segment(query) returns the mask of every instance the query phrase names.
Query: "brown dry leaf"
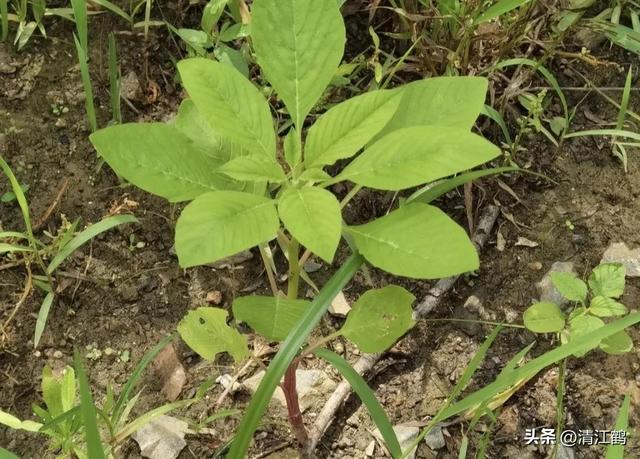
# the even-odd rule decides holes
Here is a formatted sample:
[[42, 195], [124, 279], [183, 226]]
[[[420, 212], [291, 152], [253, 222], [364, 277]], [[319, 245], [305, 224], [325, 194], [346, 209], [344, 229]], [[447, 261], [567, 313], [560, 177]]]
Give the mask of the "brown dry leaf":
[[179, 360], [175, 351], [173, 344], [168, 344], [157, 356], [153, 362], [153, 366], [163, 386], [161, 391], [168, 401], [175, 401], [180, 394], [186, 382], [186, 374], [183, 366]]

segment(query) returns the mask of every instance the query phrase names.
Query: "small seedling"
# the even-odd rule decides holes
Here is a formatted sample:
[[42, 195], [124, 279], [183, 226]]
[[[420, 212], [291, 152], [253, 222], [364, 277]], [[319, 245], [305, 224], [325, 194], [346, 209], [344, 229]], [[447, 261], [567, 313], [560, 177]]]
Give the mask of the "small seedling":
[[[583, 335], [587, 335], [604, 326], [603, 318], [619, 317], [628, 314], [628, 310], [625, 305], [617, 301], [622, 295], [625, 287], [625, 266], [615, 263], [604, 263], [595, 268], [586, 283], [572, 273], [558, 272], [551, 273], [551, 279], [553, 284], [563, 297], [576, 305], [568, 311], [563, 311], [557, 304], [547, 301], [534, 304], [524, 313], [524, 324], [530, 330], [536, 333], [558, 333], [562, 343], [568, 343]], [[629, 335], [623, 330], [603, 340], [598, 347], [608, 354], [621, 354], [633, 350], [633, 343]], [[585, 354], [584, 350], [574, 354], [579, 357]]]

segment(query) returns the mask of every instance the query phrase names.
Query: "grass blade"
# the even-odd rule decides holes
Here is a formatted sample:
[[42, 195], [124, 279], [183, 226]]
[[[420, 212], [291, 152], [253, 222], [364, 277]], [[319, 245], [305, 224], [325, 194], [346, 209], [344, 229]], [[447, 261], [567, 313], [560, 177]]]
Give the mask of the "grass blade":
[[0, 167], [8, 178], [17, 201], [22, 213], [28, 237], [34, 250], [37, 250], [37, 248], [33, 234], [29, 210], [28, 203], [25, 195], [20, 184], [9, 166], [0, 155]]
[[49, 274], [53, 273], [58, 266], [70, 255], [81, 246], [98, 235], [116, 226], [127, 223], [139, 222], [133, 215], [117, 215], [106, 218], [95, 224], [90, 226], [75, 236], [70, 242], [60, 249], [60, 250], [52, 260], [47, 268]]
[[122, 390], [114, 407], [112, 418], [114, 425], [119, 423], [122, 414], [126, 404], [137, 382], [141, 377], [145, 369], [158, 354], [163, 349], [176, 338], [177, 334], [171, 334], [164, 338], [149, 351], [142, 358], [128, 379]]
[[107, 0], [92, 0], [92, 2], [97, 4], [101, 6], [115, 14], [121, 17], [131, 24], [133, 20], [132, 17], [119, 7], [113, 3]]
[[390, 453], [393, 458], [398, 458], [402, 455], [402, 451], [396, 435], [384, 409], [380, 404], [371, 388], [367, 384], [365, 380], [357, 373], [347, 361], [338, 355], [326, 349], [317, 349], [314, 353], [334, 366], [349, 383], [358, 396], [368, 409], [371, 417], [379, 430]]
[[20, 252], [31, 251], [32, 249], [28, 247], [21, 246], [4, 243], [0, 243], [0, 254], [7, 253]]
[[[627, 431], [629, 425], [628, 423], [629, 419], [630, 399], [629, 395], [626, 395], [618, 413], [615, 425], [614, 430], [619, 431]], [[623, 459], [624, 455], [624, 445], [612, 445], [614, 444], [608, 446], [606, 453], [605, 459]]]
[[0, 25], [1, 31], [0, 36], [0, 40], [5, 41], [7, 38], [9, 30], [8, 11], [8, 0], [0, 0]]
[[486, 116], [490, 119], [494, 121], [500, 128], [503, 134], [508, 145], [512, 145], [513, 141], [505, 121], [501, 114], [496, 110], [492, 107], [488, 105], [484, 105], [481, 114]]
[[500, 168], [492, 168], [475, 171], [459, 175], [455, 177], [442, 181], [436, 185], [424, 187], [414, 193], [407, 199], [407, 203], [412, 202], [416, 202], [429, 203], [448, 192], [464, 184], [483, 177], [516, 171], [522, 171], [517, 167], [504, 167]]
[[85, 104], [89, 125], [92, 132], [97, 131], [97, 121], [94, 103], [93, 92], [90, 77], [85, 48], [84, 48], [76, 35], [74, 33], [74, 40], [76, 48], [84, 91], [85, 93]]
[[110, 97], [113, 121], [119, 124], [122, 123], [121, 106], [121, 73], [118, 65], [117, 50], [117, 46], [114, 33], [112, 31], [109, 35], [108, 58], [110, 86]]
[[624, 124], [629, 103], [632, 81], [633, 73], [633, 66], [630, 66], [627, 76], [624, 88], [619, 111], [617, 120], [616, 129], [621, 131], [624, 127]]
[[292, 330], [287, 338], [281, 345], [280, 349], [270, 364], [242, 419], [227, 458], [232, 459], [244, 459], [254, 433], [271, 399], [273, 393], [278, 386], [282, 377], [308, 336], [323, 316], [334, 298], [355, 274], [364, 262], [363, 256], [355, 253], [345, 261], [340, 268], [329, 280], [311, 304], [307, 312], [300, 321]]
[[85, 55], [88, 50], [88, 36], [87, 13], [86, 0], [71, 0], [74, 16], [74, 20], [76, 25], [77, 35], [80, 45], [81, 45]]
[[[640, 313], [633, 313], [608, 324], [584, 336], [579, 337], [568, 343], [560, 346], [542, 355], [520, 367], [498, 377], [494, 382], [475, 392], [444, 410], [439, 417], [440, 421], [452, 417], [486, 401], [524, 379], [530, 379], [545, 368], [558, 362], [577, 352], [582, 352], [586, 349], [595, 349], [603, 339], [632, 326], [640, 321]], [[422, 441], [428, 432], [425, 428], [414, 442], [406, 451], [410, 451]]]
[[38, 345], [45, 327], [52, 304], [55, 298], [55, 294], [53, 292], [49, 292], [45, 297], [41, 305], [37, 318], [34, 335], [34, 348], [37, 348]]
[[92, 397], [87, 377], [78, 351], [76, 350], [74, 354], [74, 366], [78, 380], [80, 396], [80, 412], [85, 433], [85, 439], [87, 447], [87, 457], [91, 459], [105, 459], [104, 451], [97, 424], [97, 415], [95, 406]]
[[113, 444], [118, 444], [147, 424], [158, 417], [168, 413], [176, 409], [186, 406], [195, 402], [195, 400], [180, 400], [182, 401], [175, 402], [161, 406], [145, 413], [130, 423], [117, 433], [113, 440]]
[[[19, 459], [19, 457], [13, 453], [1, 447], [0, 448], [0, 459]], [[2, 0], [5, 1], [7, 0]]]
[[474, 20], [475, 24], [479, 24], [490, 21], [499, 17], [513, 10], [530, 2], [532, 0], [500, 0], [489, 8], [483, 13]]
[[606, 136], [619, 137], [630, 138], [636, 140], [640, 140], [640, 133], [636, 133], [631, 131], [614, 129], [599, 129], [595, 130], [590, 130], [574, 132], [566, 135], [566, 138], [578, 137], [593, 136]]

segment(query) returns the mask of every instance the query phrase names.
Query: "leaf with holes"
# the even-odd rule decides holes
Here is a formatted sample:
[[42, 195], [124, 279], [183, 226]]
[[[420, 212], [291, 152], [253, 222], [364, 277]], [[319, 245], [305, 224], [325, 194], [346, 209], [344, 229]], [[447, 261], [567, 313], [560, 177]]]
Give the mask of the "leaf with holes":
[[346, 322], [340, 330], [341, 334], [356, 344], [361, 351], [371, 353], [384, 351], [391, 346], [414, 325], [412, 305], [416, 297], [402, 287], [392, 285], [380, 289], [370, 290], [366, 292], [358, 299], [349, 313]]
[[213, 361], [219, 353], [226, 352], [230, 354], [236, 362], [242, 361], [248, 354], [247, 338], [226, 323], [228, 312], [222, 309], [206, 307], [202, 307], [189, 312], [181, 321], [178, 326], [178, 332], [187, 345], [204, 359]]

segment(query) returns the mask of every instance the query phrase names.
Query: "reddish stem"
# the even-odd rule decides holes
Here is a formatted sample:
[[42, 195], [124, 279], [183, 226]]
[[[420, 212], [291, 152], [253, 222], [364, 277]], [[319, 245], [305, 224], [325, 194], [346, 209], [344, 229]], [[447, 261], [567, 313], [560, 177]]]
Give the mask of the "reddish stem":
[[293, 432], [300, 445], [304, 448], [308, 443], [309, 439], [307, 431], [303, 421], [302, 415], [299, 404], [299, 400], [296, 385], [296, 376], [297, 362], [293, 361], [287, 370], [284, 376], [284, 381], [282, 387], [286, 401], [289, 421]]

